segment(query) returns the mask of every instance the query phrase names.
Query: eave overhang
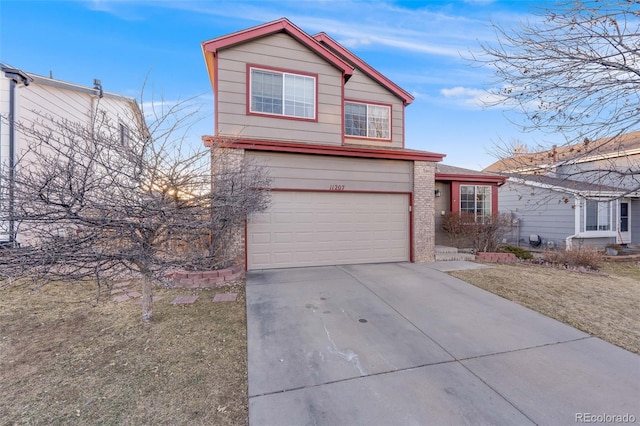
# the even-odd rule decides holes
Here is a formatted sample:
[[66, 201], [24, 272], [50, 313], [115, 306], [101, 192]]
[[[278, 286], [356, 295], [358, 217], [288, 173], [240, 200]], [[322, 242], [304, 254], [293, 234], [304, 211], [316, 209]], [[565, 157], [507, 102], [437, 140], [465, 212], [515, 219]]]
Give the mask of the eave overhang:
[[282, 18], [277, 20], [254, 27], [226, 35], [202, 42], [202, 48], [206, 64], [212, 83], [214, 82], [214, 66], [215, 58], [219, 51], [237, 45], [259, 38], [282, 32], [286, 33], [321, 57], [333, 66], [342, 72], [344, 80], [347, 81], [353, 74], [353, 67], [347, 62], [326, 48], [319, 42], [296, 26], [286, 18]]
[[295, 153], [351, 157], [417, 161], [438, 162], [442, 161], [445, 156], [445, 154], [414, 150], [400, 149], [384, 149], [370, 148], [358, 146], [324, 145], [290, 142], [255, 140], [232, 139], [224, 140], [219, 137], [211, 136], [203, 136], [204, 146], [211, 147], [215, 145], [226, 148], [244, 149], [249, 150]]
[[415, 98], [410, 94], [369, 65], [361, 59], [345, 48], [325, 33], [323, 32], [313, 36], [314, 39], [326, 45], [359, 69], [369, 77], [381, 85], [386, 88], [396, 96], [402, 100], [405, 105], [411, 104]]
[[503, 176], [490, 176], [475, 174], [464, 174], [442, 173], [435, 173], [435, 181], [450, 181], [467, 182], [490, 183], [500, 186], [506, 182], [507, 178]]

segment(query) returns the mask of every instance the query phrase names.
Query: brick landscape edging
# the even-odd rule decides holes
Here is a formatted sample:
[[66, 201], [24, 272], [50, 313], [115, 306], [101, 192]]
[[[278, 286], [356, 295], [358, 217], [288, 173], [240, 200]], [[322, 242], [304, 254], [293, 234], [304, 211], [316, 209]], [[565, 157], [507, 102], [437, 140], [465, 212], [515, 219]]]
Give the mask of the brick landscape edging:
[[206, 271], [174, 271], [166, 276], [176, 288], [212, 288], [222, 286], [236, 280], [244, 278], [245, 273], [244, 269], [239, 266], [232, 267], [223, 269]]
[[517, 257], [512, 253], [483, 252], [476, 252], [476, 260], [480, 261], [502, 263], [513, 263], [517, 262]]

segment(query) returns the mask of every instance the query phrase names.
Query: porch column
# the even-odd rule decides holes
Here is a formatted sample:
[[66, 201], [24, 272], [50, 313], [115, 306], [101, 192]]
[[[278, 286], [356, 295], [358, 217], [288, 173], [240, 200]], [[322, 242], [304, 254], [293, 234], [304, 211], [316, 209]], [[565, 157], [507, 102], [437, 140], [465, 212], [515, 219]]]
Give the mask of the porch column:
[[413, 204], [412, 208], [413, 220], [413, 258], [414, 262], [430, 262], [435, 260], [435, 162], [414, 161], [413, 180]]

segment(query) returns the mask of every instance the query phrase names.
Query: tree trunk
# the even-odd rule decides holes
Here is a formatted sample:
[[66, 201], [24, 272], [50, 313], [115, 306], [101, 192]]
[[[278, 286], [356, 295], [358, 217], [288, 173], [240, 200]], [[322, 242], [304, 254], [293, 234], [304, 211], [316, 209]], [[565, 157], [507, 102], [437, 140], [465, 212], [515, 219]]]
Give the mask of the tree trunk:
[[153, 301], [152, 297], [153, 289], [153, 284], [151, 278], [144, 276], [142, 283], [142, 319], [143, 323], [150, 323], [152, 319], [153, 315]]

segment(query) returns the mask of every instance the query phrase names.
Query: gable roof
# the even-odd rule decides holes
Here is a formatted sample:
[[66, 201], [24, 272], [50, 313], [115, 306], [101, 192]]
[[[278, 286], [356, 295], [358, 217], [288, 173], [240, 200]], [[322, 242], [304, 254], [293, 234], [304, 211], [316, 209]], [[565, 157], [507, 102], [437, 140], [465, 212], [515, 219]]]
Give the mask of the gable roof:
[[502, 159], [485, 168], [484, 171], [491, 172], [524, 172], [538, 170], [555, 165], [577, 163], [581, 163], [609, 158], [621, 157], [632, 154], [640, 154], [640, 131], [612, 137], [602, 138], [595, 141], [586, 140], [580, 143], [559, 147], [553, 147], [552, 149], [533, 153], [525, 153]]
[[356, 67], [364, 73], [382, 86], [386, 88], [403, 101], [405, 105], [409, 105], [414, 100], [413, 96], [384, 76], [350, 51], [345, 48], [325, 33], [321, 32], [313, 36], [313, 38], [324, 45], [329, 49], [351, 64]]
[[[274, 21], [202, 42], [202, 48], [206, 60], [208, 52], [215, 57], [218, 51], [240, 44], [259, 38], [282, 32], [286, 33], [326, 60], [329, 63], [343, 72], [346, 81], [353, 73], [353, 67], [348, 63], [327, 49], [316, 40], [296, 26], [286, 18], [281, 18]], [[207, 59], [208, 72], [212, 75], [212, 70]]]
[[33, 82], [34, 83], [48, 86], [87, 94], [97, 96], [101, 95], [110, 98], [133, 104], [137, 107], [137, 102], [135, 98], [125, 96], [111, 92], [103, 91], [94, 85], [94, 87], [85, 86], [32, 73], [15, 68], [3, 63], [0, 63], [0, 70], [7, 74], [19, 75], [22, 77], [24, 85], [28, 85]]
[[439, 163], [436, 164], [435, 179], [442, 181], [478, 182], [487, 183], [493, 183], [501, 186], [506, 181], [507, 177], [502, 175], [480, 171], [473, 170]]

